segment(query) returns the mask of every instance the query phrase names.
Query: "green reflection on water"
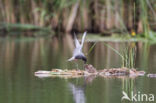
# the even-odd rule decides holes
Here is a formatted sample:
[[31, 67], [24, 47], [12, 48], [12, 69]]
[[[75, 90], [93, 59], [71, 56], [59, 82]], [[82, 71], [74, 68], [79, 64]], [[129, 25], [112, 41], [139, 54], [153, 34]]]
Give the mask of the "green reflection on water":
[[[72, 39], [70, 38], [59, 39], [55, 38], [51, 39], [45, 39], [41, 38], [39, 39], [35, 39], [27, 42], [23, 42], [22, 40], [11, 39], [7, 40], [1, 40], [0, 43], [0, 89], [0, 101], [3, 103], [65, 103], [76, 103], [81, 101], [81, 103], [120, 103], [122, 95], [122, 90], [130, 91], [132, 90], [136, 91], [140, 91], [144, 93], [152, 93], [156, 95], [155, 86], [156, 88], [156, 82], [154, 78], [140, 77], [132, 79], [120, 78], [113, 78], [89, 77], [76, 79], [72, 79], [48, 78], [38, 78], [34, 76], [34, 72], [38, 70], [51, 70], [52, 68], [56, 68], [71, 69], [75, 67], [75, 64], [71, 62], [67, 62], [67, 59], [71, 57], [74, 45], [72, 43], [71, 45]], [[121, 58], [108, 48], [104, 46], [102, 42], [98, 42], [88, 58], [88, 63], [92, 64], [99, 69], [117, 67], [121, 66]], [[141, 43], [137, 43], [137, 48], [136, 67], [140, 70], [144, 70], [147, 72], [156, 72], [155, 67], [156, 69], [156, 45], [152, 45]], [[108, 42], [109, 45], [118, 50], [122, 49], [124, 43], [120, 43]], [[94, 43], [85, 43], [84, 48], [84, 53], [86, 53], [92, 45]]]

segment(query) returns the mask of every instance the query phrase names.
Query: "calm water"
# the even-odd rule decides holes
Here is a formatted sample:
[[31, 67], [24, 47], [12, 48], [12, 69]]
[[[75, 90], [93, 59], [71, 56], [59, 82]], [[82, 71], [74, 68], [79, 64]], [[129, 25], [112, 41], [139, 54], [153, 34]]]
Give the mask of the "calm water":
[[[142, 93], [153, 93], [156, 97], [156, 79], [154, 78], [143, 77], [131, 78], [116, 78], [88, 77], [76, 79], [71, 79], [49, 78], [39, 78], [34, 76], [34, 72], [38, 70], [50, 70], [53, 68], [58, 68], [67, 69], [75, 68], [75, 64], [67, 62], [67, 59], [71, 57], [73, 48], [72, 38], [66, 37], [62, 39], [55, 39], [57, 38], [49, 39], [45, 39], [41, 38], [35, 39], [22, 39], [8, 38], [0, 40], [0, 102], [3, 103], [121, 103], [122, 92], [123, 90], [127, 92], [134, 91], [136, 94], [139, 90], [141, 94]], [[117, 67], [121, 67], [121, 58], [115, 53], [101, 42], [98, 42], [95, 47], [88, 57], [88, 63], [92, 64], [98, 69]], [[137, 46], [136, 53], [137, 54], [135, 67], [139, 70], [144, 70], [149, 73], [156, 73], [156, 45], [150, 45], [147, 43], [131, 43]], [[120, 43], [108, 42], [108, 44], [119, 51], [129, 45], [129, 43]], [[84, 44], [84, 51], [87, 55], [88, 49], [95, 43], [89, 42]], [[125, 100], [123, 100], [122, 103], [130, 103]]]

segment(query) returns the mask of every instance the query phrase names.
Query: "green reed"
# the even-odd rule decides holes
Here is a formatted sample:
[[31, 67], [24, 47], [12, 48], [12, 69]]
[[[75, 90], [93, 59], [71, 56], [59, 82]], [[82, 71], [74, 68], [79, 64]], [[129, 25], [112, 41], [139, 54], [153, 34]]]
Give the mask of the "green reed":
[[[125, 92], [131, 99], [131, 92], [135, 92], [134, 91], [135, 88], [134, 87], [135, 83], [134, 85], [135, 81], [133, 78], [122, 78], [122, 92]], [[120, 103], [125, 103], [124, 100], [121, 100], [124, 102], [122, 102]], [[122, 95], [123, 95], [123, 94], [122, 93]], [[127, 102], [126, 101], [126, 103], [127, 103]]]
[[123, 51], [122, 49], [122, 54], [124, 58], [123, 62], [122, 60], [122, 65], [123, 67], [134, 68], [135, 64], [136, 50], [135, 42], [134, 44], [133, 42], [129, 44], [128, 45]]
[[105, 43], [103, 44], [112, 50], [118, 55], [121, 57], [122, 65], [122, 67], [133, 68], [134, 68], [135, 64], [136, 50], [136, 46], [134, 42], [131, 43], [123, 45], [126, 47], [122, 50], [121, 51], [121, 52], [115, 49], [111, 46]]
[[17, 23], [26, 24], [31, 24], [43, 27], [49, 27], [53, 30], [58, 31], [69, 32], [73, 30], [76, 30], [82, 32], [86, 30], [86, 29], [93, 32], [99, 32], [106, 33], [106, 31], [112, 32], [110, 34], [115, 32], [122, 33], [126, 33], [126, 35], [129, 35], [129, 31], [130, 33], [134, 28], [136, 33], [140, 33], [144, 34], [144, 37], [148, 38], [148, 31], [153, 30], [154, 30], [154, 25], [149, 25], [154, 22], [155, 22], [154, 10], [156, 9], [156, 1], [154, 0], [141, 0], [102, 0], [68, 0], [1, 0], [0, 3], [0, 21], [2, 22], [19, 24]]

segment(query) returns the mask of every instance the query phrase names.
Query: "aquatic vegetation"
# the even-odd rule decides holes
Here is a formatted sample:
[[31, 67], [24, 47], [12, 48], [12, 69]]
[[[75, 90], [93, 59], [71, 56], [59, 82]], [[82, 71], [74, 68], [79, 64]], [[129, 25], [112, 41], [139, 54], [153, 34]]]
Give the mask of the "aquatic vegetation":
[[136, 51], [136, 47], [134, 42], [132, 42], [122, 51], [123, 53], [122, 52], [124, 59], [123, 63], [123, 67], [134, 68], [135, 63]]
[[[126, 41], [133, 42], [146, 42], [149, 40], [145, 38], [140, 35], [137, 34], [134, 36], [127, 34], [123, 35], [117, 34], [112, 34], [112, 36], [102, 36], [99, 34], [93, 35], [95, 34], [90, 34], [87, 36], [87, 40], [93, 42], [100, 42], [98, 41], [107, 42], [111, 42], [109, 41], [114, 42], [128, 42]], [[155, 36], [154, 33], [155, 35], [154, 31], [153, 34], [152, 32], [153, 36]], [[153, 40], [151, 41], [154, 41], [154, 37]]]
[[150, 74], [152, 73], [148, 74], [147, 73], [147, 77], [154, 78], [156, 78], [156, 74]]
[[96, 45], [96, 42], [94, 42], [94, 43], [90, 48], [87, 54], [87, 56], [91, 53]]
[[30, 37], [30, 34], [34, 36], [38, 36], [43, 35], [45, 36], [50, 35], [54, 35], [54, 33], [50, 28], [46, 27], [42, 27], [34, 25], [28, 24], [23, 24], [17, 23], [19, 24], [4, 23], [0, 23], [0, 31], [2, 31], [1, 34], [10, 35], [14, 35], [12, 34], [16, 35], [14, 34], [19, 35], [20, 33], [20, 36], [25, 35], [29, 35]]
[[[122, 67], [126, 67], [132, 69], [130, 68], [134, 68], [135, 64], [136, 60], [135, 62], [136, 52], [136, 46], [135, 42], [129, 42], [127, 45], [127, 42], [124, 46], [126, 47], [122, 49], [124, 50], [119, 51], [115, 49], [109, 45], [105, 43], [103, 43], [103, 44], [112, 50], [118, 55], [121, 57], [122, 63]], [[96, 44], [96, 42], [90, 47], [89, 52], [90, 53], [91, 52]]]
[[[123, 91], [128, 95], [130, 96], [132, 91], [134, 91], [134, 85], [135, 79], [133, 78], [125, 78], [127, 79], [123, 79], [122, 82], [122, 91]], [[130, 99], [130, 98], [129, 97], [129, 99]]]
[[105, 77], [123, 77], [121, 76], [125, 77], [123, 76], [127, 77], [125, 76], [132, 77], [142, 76], [146, 73], [143, 71], [136, 71], [135, 69], [121, 68], [117, 68], [105, 69], [97, 71], [96, 68], [95, 68], [90, 64], [86, 64], [85, 66], [85, 70], [78, 70], [74, 69], [70, 70], [64, 69], [66, 70], [58, 69], [52, 69], [52, 71], [44, 71], [40, 70], [36, 72], [35, 71], [35, 76], [42, 77], [56, 77], [71, 78], [78, 78], [84, 76], [88, 76], [93, 75]]
[[116, 33], [130, 35], [131, 30], [135, 30], [134, 31], [131, 36], [137, 35], [141, 35], [146, 38], [150, 37], [149, 36], [149, 31], [151, 30], [155, 31], [155, 26], [154, 22], [156, 21], [155, 17], [156, 13], [155, 14], [156, 5], [155, 7], [156, 1], [154, 0], [122, 0], [118, 1], [114, 0], [98, 0], [94, 1], [80, 0], [73, 0], [69, 1], [65, 0], [51, 0], [53, 1], [45, 0], [40, 0], [42, 1], [36, 0], [1, 0], [0, 3], [0, 21], [2, 21], [6, 23], [15, 24], [29, 24], [36, 25], [42, 27], [49, 27], [54, 31], [69, 32], [73, 31], [77, 31], [81, 32], [87, 30], [90, 32], [94, 33], [98, 33], [99, 32], [105, 35], [112, 35], [112, 33]]
[[109, 45], [105, 43], [103, 44], [112, 50], [118, 55], [121, 57], [122, 63], [122, 67], [133, 68], [134, 68], [135, 63], [136, 49], [135, 42], [131, 42], [128, 44], [126, 44], [124, 49], [122, 50], [121, 51], [121, 52], [118, 51]]

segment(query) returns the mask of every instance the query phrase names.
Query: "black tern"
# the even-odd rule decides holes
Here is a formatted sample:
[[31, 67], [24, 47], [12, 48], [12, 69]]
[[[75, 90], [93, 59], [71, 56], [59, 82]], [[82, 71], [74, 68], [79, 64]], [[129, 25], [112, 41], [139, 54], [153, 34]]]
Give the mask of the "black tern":
[[79, 42], [75, 34], [74, 32], [74, 34], [75, 48], [73, 52], [73, 56], [69, 59], [67, 60], [70, 61], [71, 61], [79, 59], [84, 61], [85, 64], [87, 62], [87, 58], [85, 56], [82, 51], [83, 46], [86, 34], [88, 33], [86, 32], [84, 32], [81, 42], [81, 45]]

